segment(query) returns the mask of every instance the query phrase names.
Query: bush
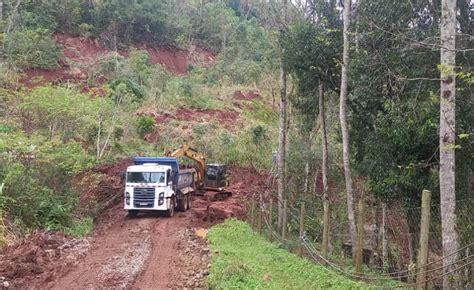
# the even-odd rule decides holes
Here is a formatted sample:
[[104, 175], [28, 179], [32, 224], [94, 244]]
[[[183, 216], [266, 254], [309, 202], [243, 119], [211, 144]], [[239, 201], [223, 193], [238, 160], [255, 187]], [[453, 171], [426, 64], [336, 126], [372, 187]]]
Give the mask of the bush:
[[72, 225], [72, 219], [78, 200], [78, 194], [72, 190], [72, 177], [84, 169], [94, 165], [94, 160], [76, 141], [70, 141], [66, 143], [58, 139], [48, 140], [44, 137], [35, 135], [26, 136], [21, 133], [12, 131], [0, 134], [0, 184], [4, 184], [3, 192], [0, 196], [0, 212], [3, 208], [6, 217], [17, 222], [26, 229], [43, 228], [55, 230], [61, 230]]
[[114, 80], [109, 83], [110, 91], [110, 97], [118, 104], [126, 104], [132, 102], [141, 102], [145, 97], [145, 91], [140, 85], [133, 81], [125, 78], [124, 78]]
[[7, 35], [5, 42], [7, 60], [13, 65], [19, 68], [25, 69], [32, 68], [53, 69], [59, 67], [59, 62], [62, 56], [62, 52], [60, 46], [55, 43], [49, 30], [39, 28], [32, 30], [19, 30]]
[[152, 117], [147, 116], [143, 116], [139, 118], [137, 128], [137, 132], [142, 139], [145, 135], [145, 134], [153, 132], [156, 122]]
[[96, 113], [107, 106], [105, 99], [93, 99], [88, 95], [80, 93], [74, 90], [58, 87], [47, 86], [34, 89], [34, 90], [18, 94], [23, 102], [17, 107], [20, 115], [28, 116], [32, 127], [28, 128], [29, 130], [36, 129], [41, 130], [50, 137], [58, 136], [63, 137], [73, 137], [90, 124], [95, 124], [97, 119]]

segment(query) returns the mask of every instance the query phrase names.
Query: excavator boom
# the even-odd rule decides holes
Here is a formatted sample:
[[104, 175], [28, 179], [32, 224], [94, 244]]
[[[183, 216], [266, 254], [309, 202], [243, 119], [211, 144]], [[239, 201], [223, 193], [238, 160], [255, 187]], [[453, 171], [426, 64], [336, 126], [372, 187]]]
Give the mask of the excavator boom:
[[205, 176], [206, 164], [204, 155], [196, 150], [185, 144], [184, 144], [172, 151], [166, 153], [166, 156], [171, 157], [186, 157], [191, 159], [195, 161], [197, 165], [196, 180], [197, 184], [199, 188], [204, 188], [204, 180]]

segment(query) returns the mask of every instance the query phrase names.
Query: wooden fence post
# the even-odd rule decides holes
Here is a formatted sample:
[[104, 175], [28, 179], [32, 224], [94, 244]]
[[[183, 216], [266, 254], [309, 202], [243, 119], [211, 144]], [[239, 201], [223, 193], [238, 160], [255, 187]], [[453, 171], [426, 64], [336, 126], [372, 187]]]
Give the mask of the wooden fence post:
[[299, 231], [298, 248], [298, 252], [300, 256], [303, 256], [303, 254], [302, 237], [304, 233], [304, 227], [305, 209], [305, 203], [303, 202], [301, 203], [300, 216], [300, 222], [299, 227], [300, 225]]
[[287, 201], [288, 200], [284, 199], [283, 204], [283, 213], [282, 230], [282, 234], [281, 232], [282, 237], [282, 241], [285, 242], [286, 237], [287, 223]]
[[269, 200], [269, 207], [268, 224], [268, 237], [269, 241], [272, 241], [272, 230], [273, 232], [272, 223], [272, 214], [273, 208], [272, 203], [273, 205], [272, 198], [270, 195]]
[[417, 280], [417, 289], [426, 289], [426, 266], [428, 255], [429, 230], [430, 220], [430, 210], [431, 192], [427, 190], [423, 190], [422, 195], [421, 215], [420, 230], [419, 247], [417, 265], [418, 271]]
[[386, 217], [387, 219], [386, 210], [386, 204], [384, 203], [382, 203], [382, 263], [383, 271], [384, 273], [387, 269], [387, 262], [388, 254], [386, 228]]
[[259, 206], [257, 207], [258, 211], [258, 219], [257, 223], [258, 233], [262, 234], [262, 218], [263, 204], [262, 194], [260, 194], [259, 197]]
[[323, 208], [324, 212], [323, 215], [323, 231], [322, 256], [326, 259], [328, 254], [329, 236], [329, 230], [330, 216], [329, 201], [326, 197], [323, 202]]
[[358, 274], [362, 274], [363, 253], [364, 247], [364, 233], [365, 215], [364, 210], [365, 212], [365, 206], [363, 197], [362, 196], [359, 200], [358, 207], [358, 220], [357, 229], [358, 239], [356, 252], [355, 265], [355, 272]]
[[250, 218], [250, 222], [249, 222], [251, 227], [253, 228], [254, 222], [254, 218], [255, 212], [254, 214], [255, 208], [255, 202], [252, 196], [251, 203], [251, 207], [250, 212], [251, 210]]

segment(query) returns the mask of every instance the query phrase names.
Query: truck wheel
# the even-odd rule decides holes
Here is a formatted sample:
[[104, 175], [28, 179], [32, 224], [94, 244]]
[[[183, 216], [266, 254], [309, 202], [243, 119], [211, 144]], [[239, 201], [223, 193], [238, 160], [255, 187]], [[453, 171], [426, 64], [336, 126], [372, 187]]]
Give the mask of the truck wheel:
[[187, 204], [187, 208], [190, 209], [192, 208], [192, 193], [189, 193], [188, 195]]
[[189, 202], [190, 196], [188, 193], [185, 197], [185, 203], [184, 201], [185, 211], [189, 209]]
[[182, 212], [186, 211], [187, 196], [185, 195], [180, 199], [179, 198], [178, 203], [177, 210]]
[[138, 210], [128, 210], [128, 217], [131, 218], [135, 218], [137, 216], [138, 212]]
[[170, 205], [170, 209], [168, 209], [166, 213], [167, 217], [173, 217], [174, 215], [176, 203], [175, 201], [175, 197], [173, 197], [172, 199], [171, 197]]

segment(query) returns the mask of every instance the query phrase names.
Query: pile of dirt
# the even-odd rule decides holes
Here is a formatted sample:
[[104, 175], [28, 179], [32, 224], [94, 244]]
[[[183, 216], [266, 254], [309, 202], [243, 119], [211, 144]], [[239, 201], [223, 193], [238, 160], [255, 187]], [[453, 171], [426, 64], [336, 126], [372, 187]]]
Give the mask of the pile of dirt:
[[85, 255], [89, 247], [89, 243], [87, 239], [77, 239], [71, 238], [59, 233], [55, 233], [44, 231], [37, 231], [26, 237], [20, 242], [14, 245], [3, 248], [0, 254], [0, 276], [4, 277], [3, 286], [8, 286], [18, 288], [29, 285], [36, 280], [48, 281], [54, 279], [53, 273], [60, 273], [61, 269], [67, 266], [73, 265], [78, 258]]
[[248, 197], [253, 194], [264, 193], [268, 188], [269, 174], [260, 172], [252, 168], [233, 166], [228, 171], [230, 175], [229, 186], [225, 189], [240, 197]]
[[[216, 192], [209, 191], [204, 193], [203, 197], [194, 200], [193, 203], [195, 217], [196, 225], [207, 225], [201, 222], [206, 222], [208, 213], [207, 208], [209, 203], [209, 215], [211, 224], [215, 224], [223, 221], [228, 218], [246, 219], [248, 214], [247, 201], [253, 195], [266, 192], [267, 186], [268, 174], [261, 173], [254, 169], [243, 167], [229, 167], [230, 181], [230, 185], [225, 189], [233, 194], [231, 196], [222, 200], [215, 199]], [[208, 199], [211, 201], [208, 203]]]

